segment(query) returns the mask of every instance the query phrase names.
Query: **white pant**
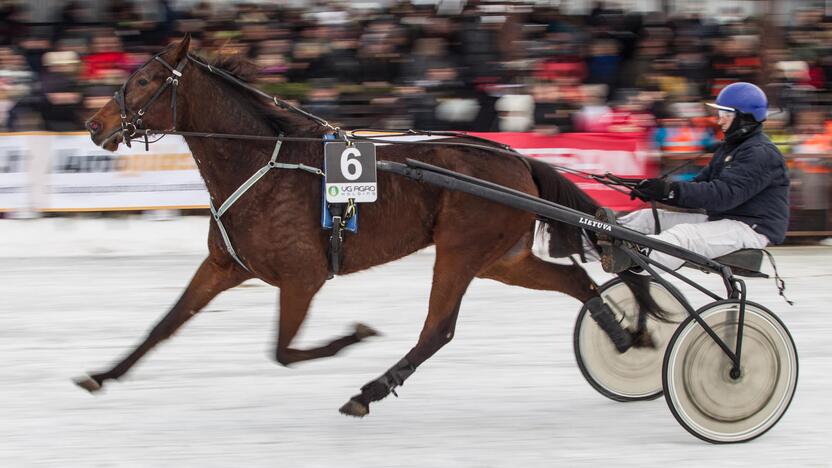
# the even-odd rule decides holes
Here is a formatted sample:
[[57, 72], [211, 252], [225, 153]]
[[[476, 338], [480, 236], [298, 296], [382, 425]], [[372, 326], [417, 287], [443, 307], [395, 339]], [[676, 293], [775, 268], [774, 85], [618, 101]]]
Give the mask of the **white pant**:
[[[655, 236], [655, 225], [652, 209], [641, 209], [618, 219], [619, 224], [652, 237], [683, 248], [711, 259], [745, 248], [763, 249], [770, 243], [767, 237], [754, 231], [751, 227], [741, 221], [726, 219], [708, 222], [707, 215], [696, 213], [686, 213], [657, 210], [662, 232]], [[648, 257], [673, 270], [680, 268], [685, 263], [682, 259], [653, 250]]]

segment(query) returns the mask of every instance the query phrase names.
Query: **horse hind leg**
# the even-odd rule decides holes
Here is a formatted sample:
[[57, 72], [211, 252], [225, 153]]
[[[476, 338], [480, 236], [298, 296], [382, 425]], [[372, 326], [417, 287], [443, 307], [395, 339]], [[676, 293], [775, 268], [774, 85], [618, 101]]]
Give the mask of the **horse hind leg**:
[[278, 335], [275, 356], [276, 361], [285, 366], [299, 362], [333, 356], [345, 348], [362, 341], [370, 337], [380, 335], [377, 331], [370, 327], [361, 323], [355, 324], [353, 332], [333, 340], [325, 345], [308, 349], [299, 349], [290, 347], [292, 341], [295, 337], [306, 317], [313, 297], [321, 287], [322, 282], [314, 286], [295, 284], [281, 285]]
[[73, 380], [77, 385], [92, 393], [101, 389], [106, 381], [120, 378], [149, 351], [158, 344], [172, 336], [182, 325], [195, 315], [220, 293], [239, 284], [251, 276], [230, 263], [220, 265], [210, 257], [203, 261], [187, 287], [177, 302], [165, 316], [158, 322], [140, 345], [108, 371], [85, 376]]
[[546, 262], [534, 256], [530, 249], [530, 239], [525, 239], [526, 245], [519, 243], [499, 260], [485, 269], [478, 276], [495, 280], [508, 284], [533, 289], [563, 292], [577, 299], [588, 306], [591, 316], [607, 334], [621, 353], [627, 351], [636, 339], [649, 339], [649, 336], [644, 336], [625, 329], [618, 322], [610, 308], [603, 302], [596, 284], [578, 264], [564, 265]]
[[636, 322], [636, 329], [631, 332], [633, 336], [633, 346], [639, 348], [657, 348], [656, 344], [647, 326], [647, 318], [651, 317], [663, 322], [672, 322], [665, 311], [656, 302], [650, 293], [651, 277], [627, 271], [625, 271], [618, 274], [618, 275], [631, 291], [635, 298], [638, 305], [638, 314]]
[[530, 289], [562, 292], [584, 302], [598, 295], [598, 287], [582, 267], [576, 264], [557, 264], [543, 261], [532, 254], [531, 249], [531, 239], [529, 234], [519, 241], [518, 244], [497, 261], [487, 266], [483, 271], [479, 272], [477, 276], [502, 282], [509, 285], [518, 286]]

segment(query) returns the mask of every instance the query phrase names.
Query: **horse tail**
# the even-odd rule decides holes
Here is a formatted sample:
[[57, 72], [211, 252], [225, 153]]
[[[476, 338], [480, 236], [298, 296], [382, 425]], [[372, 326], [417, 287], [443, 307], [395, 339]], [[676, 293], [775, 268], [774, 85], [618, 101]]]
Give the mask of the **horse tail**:
[[[570, 180], [565, 177], [552, 166], [542, 161], [528, 158], [529, 167], [541, 198], [594, 216], [598, 208], [598, 204], [588, 195]], [[541, 224], [540, 228], [549, 231], [549, 255], [555, 258], [563, 257], [582, 252], [584, 247], [580, 228], [556, 221], [547, 221]], [[650, 277], [626, 271], [618, 274], [622, 281], [629, 287], [640, 306], [641, 311], [663, 322], [670, 322], [668, 314], [655, 302], [650, 294]]]
[[[593, 216], [599, 206], [593, 199], [560, 173], [551, 165], [539, 160], [527, 158], [533, 180], [537, 186], [540, 198], [589, 214]], [[550, 257], [559, 258], [582, 252], [583, 248], [581, 229], [571, 225], [556, 221], [546, 221], [540, 225], [540, 230], [545, 229], [549, 234], [549, 242], [548, 249]]]
[[[646, 312], [650, 316], [662, 322], [669, 323], [674, 323], [669, 313], [656, 303], [650, 292], [651, 277], [641, 274], [631, 272], [628, 270], [617, 274], [632, 292], [639, 306], [639, 321], [643, 320], [641, 315]], [[640, 324], [637, 328], [641, 328]]]

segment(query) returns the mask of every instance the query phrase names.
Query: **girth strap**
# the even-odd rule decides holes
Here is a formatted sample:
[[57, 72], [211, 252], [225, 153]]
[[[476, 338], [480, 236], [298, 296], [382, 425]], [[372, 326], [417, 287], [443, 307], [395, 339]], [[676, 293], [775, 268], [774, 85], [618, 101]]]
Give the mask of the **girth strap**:
[[240, 259], [236, 253], [230, 240], [226, 230], [220, 218], [220, 216], [215, 209], [213, 202], [209, 196], [209, 205], [213, 218], [216, 222], [219, 229], [225, 245], [226, 249], [235, 261], [247, 271], [250, 271], [243, 263]]
[[341, 265], [341, 259], [343, 252], [342, 248], [343, 240], [343, 233], [347, 228], [348, 223], [352, 219], [356, 212], [356, 205], [351, 199], [350, 202], [345, 204], [341, 203], [331, 204], [328, 208], [332, 217], [332, 227], [329, 246], [329, 256], [330, 266], [328, 279], [332, 279], [339, 274]]

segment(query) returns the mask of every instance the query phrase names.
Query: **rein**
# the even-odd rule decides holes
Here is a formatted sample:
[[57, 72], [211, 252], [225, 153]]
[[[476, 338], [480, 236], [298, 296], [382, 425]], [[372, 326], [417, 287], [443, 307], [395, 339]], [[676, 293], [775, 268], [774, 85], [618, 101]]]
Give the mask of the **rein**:
[[[268, 94], [222, 69], [205, 62], [197, 56], [188, 54], [174, 67], [165, 61], [159, 53], [150, 60], [158, 61], [172, 73], [165, 82], [135, 114], [132, 119], [128, 120], [129, 109], [126, 104], [126, 87], [136, 72], [128, 78], [114, 97], [121, 110], [122, 127], [113, 134], [121, 132], [125, 143], [129, 148], [133, 140], [143, 139], [149, 150], [149, 136], [179, 135], [185, 137], [214, 138], [242, 140], [278, 142], [288, 141], [303, 142], [317, 142], [334, 141], [325, 137], [267, 136], [206, 132], [180, 131], [176, 129], [177, 90], [180, 84], [185, 66], [191, 63], [233, 84], [270, 101], [280, 108], [295, 113], [332, 131], [337, 140], [410, 145], [437, 145], [463, 147], [518, 157], [524, 156], [507, 145], [499, 144], [495, 147], [492, 141], [460, 132], [440, 131], [435, 132], [410, 130], [403, 132], [376, 137], [356, 135], [357, 131], [345, 132], [322, 118], [306, 111], [274, 96]], [[166, 130], [144, 129], [142, 118], [153, 103], [166, 91], [168, 87], [172, 87], [171, 104], [173, 119], [171, 128]], [[631, 190], [641, 180], [620, 178], [610, 173], [600, 175], [552, 164], [558, 170], [604, 184], [615, 190], [625, 194], [629, 192], [616, 187], [621, 186]], [[401, 136], [439, 136], [470, 139], [483, 144], [459, 142], [431, 141], [401, 141], [387, 139]], [[374, 131], [371, 129], [363, 129], [359, 131]]]

